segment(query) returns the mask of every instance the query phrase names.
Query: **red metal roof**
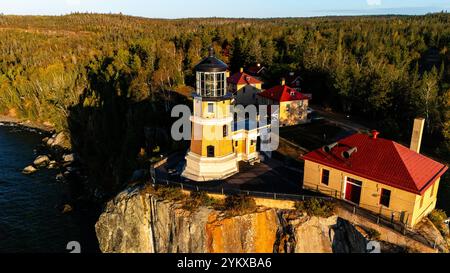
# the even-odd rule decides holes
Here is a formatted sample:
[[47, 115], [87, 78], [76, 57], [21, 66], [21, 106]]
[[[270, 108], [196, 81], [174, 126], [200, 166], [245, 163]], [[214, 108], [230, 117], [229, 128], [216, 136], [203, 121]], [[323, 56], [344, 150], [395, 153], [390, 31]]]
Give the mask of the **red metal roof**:
[[259, 80], [248, 74], [244, 72], [238, 72], [228, 78], [227, 81], [228, 83], [239, 84], [250, 84], [248, 85], [255, 84], [260, 84], [263, 82]]
[[[339, 145], [333, 148], [330, 153], [326, 153], [323, 149], [318, 149], [303, 156], [304, 159], [318, 163], [356, 175], [387, 185], [417, 194], [422, 194], [441, 176], [445, 173], [448, 167], [425, 156], [415, 152], [400, 144], [393, 141], [381, 138], [374, 138], [365, 134], [355, 134], [339, 141]], [[353, 153], [349, 159], [343, 158], [342, 153], [353, 147], [357, 147], [357, 151]]]
[[303, 94], [290, 87], [286, 85], [279, 85], [264, 91], [258, 94], [260, 96], [268, 98], [277, 101], [282, 102], [289, 101], [304, 100], [308, 100], [309, 98]]

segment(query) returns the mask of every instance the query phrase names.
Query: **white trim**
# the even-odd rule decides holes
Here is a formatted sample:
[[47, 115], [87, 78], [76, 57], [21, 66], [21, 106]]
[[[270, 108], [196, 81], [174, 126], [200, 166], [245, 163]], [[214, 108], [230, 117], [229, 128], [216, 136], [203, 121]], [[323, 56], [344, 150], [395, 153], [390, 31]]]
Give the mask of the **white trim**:
[[[347, 180], [348, 176], [345, 176], [344, 179], [344, 183], [343, 196], [343, 200], [347, 201], [351, 203], [359, 206], [360, 205], [353, 202], [350, 200], [346, 199], [346, 191], [347, 183], [349, 183], [350, 184], [361, 188], [360, 197], [362, 196], [362, 185], [358, 185], [354, 183], [350, 182]], [[359, 182], [363, 183], [362, 181]], [[361, 203], [361, 200], [360, 201]]]

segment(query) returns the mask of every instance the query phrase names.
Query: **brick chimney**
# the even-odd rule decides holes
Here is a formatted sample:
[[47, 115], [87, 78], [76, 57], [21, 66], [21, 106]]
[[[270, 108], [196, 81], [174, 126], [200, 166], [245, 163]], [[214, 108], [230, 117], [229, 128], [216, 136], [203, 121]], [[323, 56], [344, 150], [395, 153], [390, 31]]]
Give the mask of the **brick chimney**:
[[243, 67], [240, 68], [240, 73], [243, 73], [244, 71]]
[[413, 130], [412, 135], [410, 147], [411, 150], [416, 152], [419, 153], [420, 153], [421, 144], [422, 140], [423, 131], [425, 122], [425, 119], [423, 118], [416, 118], [414, 122]]
[[286, 84], [285, 78], [282, 78], [281, 81], [281, 85], [283, 86], [287, 85]]

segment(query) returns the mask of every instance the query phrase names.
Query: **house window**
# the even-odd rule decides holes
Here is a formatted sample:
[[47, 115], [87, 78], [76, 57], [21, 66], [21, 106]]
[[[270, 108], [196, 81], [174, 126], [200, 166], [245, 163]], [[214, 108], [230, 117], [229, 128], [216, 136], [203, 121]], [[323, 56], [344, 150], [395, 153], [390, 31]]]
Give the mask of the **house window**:
[[214, 104], [212, 103], [208, 103], [208, 113], [214, 113]]
[[235, 141], [235, 145], [237, 148], [238, 144], [238, 141]]
[[228, 135], [228, 126], [227, 125], [223, 125], [223, 137], [227, 137]]
[[321, 178], [321, 183], [328, 186], [329, 184], [329, 177], [330, 171], [325, 169], [322, 169]]
[[382, 189], [381, 194], [380, 200], [380, 204], [386, 207], [389, 207], [390, 203], [391, 191], [386, 189]]
[[255, 140], [251, 140], [250, 146], [251, 145], [252, 147], [255, 143]]
[[214, 157], [215, 155], [215, 150], [214, 146], [207, 146], [207, 157]]

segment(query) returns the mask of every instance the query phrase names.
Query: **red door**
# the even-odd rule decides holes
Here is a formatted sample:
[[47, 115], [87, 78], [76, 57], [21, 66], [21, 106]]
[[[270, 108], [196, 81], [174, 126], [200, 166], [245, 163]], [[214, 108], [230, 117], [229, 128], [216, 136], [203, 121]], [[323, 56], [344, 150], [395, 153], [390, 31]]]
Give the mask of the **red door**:
[[347, 178], [345, 194], [345, 198], [346, 200], [359, 205], [361, 196], [361, 192], [362, 182], [355, 180], [351, 178]]

